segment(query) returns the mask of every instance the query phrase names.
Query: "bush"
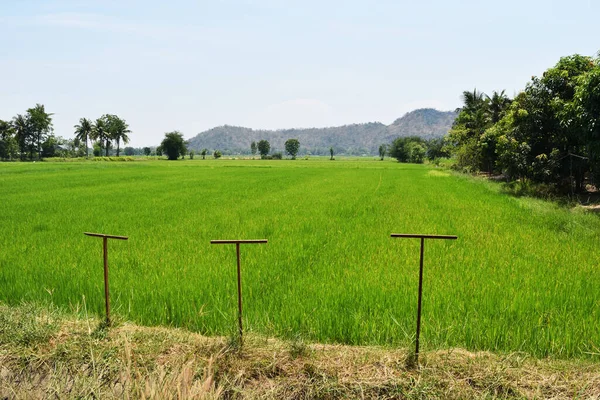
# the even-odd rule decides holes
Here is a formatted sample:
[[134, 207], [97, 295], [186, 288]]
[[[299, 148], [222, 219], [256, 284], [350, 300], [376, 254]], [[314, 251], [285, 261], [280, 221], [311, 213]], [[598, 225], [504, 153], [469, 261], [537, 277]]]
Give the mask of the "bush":
[[213, 157], [216, 159], [218, 159], [222, 157], [222, 155], [221, 151], [217, 150], [215, 150], [214, 154], [213, 152]]
[[277, 152], [272, 155], [272, 159], [278, 160], [282, 160], [283, 158], [283, 154], [281, 152]]

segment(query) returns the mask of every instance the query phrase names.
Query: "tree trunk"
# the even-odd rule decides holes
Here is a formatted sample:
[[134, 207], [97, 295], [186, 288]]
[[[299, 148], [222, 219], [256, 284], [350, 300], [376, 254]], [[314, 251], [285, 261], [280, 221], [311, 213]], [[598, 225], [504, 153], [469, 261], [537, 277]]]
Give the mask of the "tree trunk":
[[120, 140], [121, 139], [117, 138], [117, 157], [119, 157], [120, 149]]
[[106, 157], [110, 156], [109, 155], [109, 141], [110, 140], [106, 139], [106, 150], [105, 148]]

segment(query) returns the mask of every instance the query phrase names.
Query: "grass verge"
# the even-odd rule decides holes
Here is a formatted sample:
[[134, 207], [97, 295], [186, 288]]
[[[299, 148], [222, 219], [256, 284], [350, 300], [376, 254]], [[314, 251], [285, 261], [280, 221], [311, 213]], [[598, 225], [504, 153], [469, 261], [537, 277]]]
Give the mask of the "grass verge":
[[600, 365], [587, 360], [534, 359], [520, 353], [498, 355], [487, 352], [469, 352], [458, 349], [422, 353], [420, 368], [407, 369], [408, 350], [403, 349], [312, 344], [306, 343], [300, 338], [285, 341], [252, 335], [247, 336], [243, 349], [230, 345], [234, 341], [225, 337], [207, 337], [181, 329], [143, 327], [120, 321], [109, 329], [97, 319], [86, 317], [85, 313], [67, 314], [48, 306], [25, 304], [15, 307], [0, 305], [0, 398], [196, 398], [200, 399], [237, 398], [335, 399], [342, 398], [594, 398], [600, 397]]

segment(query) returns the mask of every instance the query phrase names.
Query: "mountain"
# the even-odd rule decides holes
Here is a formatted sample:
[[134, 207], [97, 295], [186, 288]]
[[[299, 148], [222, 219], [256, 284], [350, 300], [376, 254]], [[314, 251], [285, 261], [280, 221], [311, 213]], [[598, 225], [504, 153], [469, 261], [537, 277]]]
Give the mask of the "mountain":
[[390, 126], [377, 122], [347, 125], [336, 127], [300, 129], [270, 130], [256, 130], [249, 128], [224, 125], [199, 133], [188, 141], [188, 147], [196, 151], [206, 148], [212, 151], [217, 149], [230, 154], [249, 154], [251, 142], [264, 139], [270, 141], [272, 152], [284, 151], [284, 143], [288, 138], [297, 138], [301, 144], [300, 153], [329, 154], [329, 148], [333, 147], [336, 154], [350, 154], [354, 155], [369, 154], [377, 154], [380, 145], [391, 143], [395, 138], [403, 136], [418, 136], [428, 139], [442, 137], [449, 131], [457, 114], [451, 111], [444, 112], [433, 109], [419, 109], [408, 113], [394, 121]]

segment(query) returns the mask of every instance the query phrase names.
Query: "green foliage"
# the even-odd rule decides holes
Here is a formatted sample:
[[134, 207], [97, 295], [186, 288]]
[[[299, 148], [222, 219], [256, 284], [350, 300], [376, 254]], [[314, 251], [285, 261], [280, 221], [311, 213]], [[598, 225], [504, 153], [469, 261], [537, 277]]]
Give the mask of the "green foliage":
[[600, 71], [598, 61], [586, 56], [575, 55], [561, 58], [555, 66], [545, 71], [541, 77], [534, 77], [512, 102], [501, 92], [488, 97], [476, 91], [464, 93], [464, 105], [448, 137], [459, 168], [471, 171], [503, 172], [508, 178], [551, 185], [559, 191], [582, 191], [585, 177], [594, 178], [600, 169]]
[[[95, 122], [93, 126], [91, 137], [96, 143], [100, 148], [105, 150], [105, 156], [108, 157], [111, 144], [111, 138], [110, 133], [108, 130], [107, 121], [105, 117], [99, 117]], [[95, 151], [94, 153], [95, 157], [96, 155]]]
[[474, 89], [473, 93], [469, 91], [463, 92], [463, 101], [464, 105], [461, 109], [448, 136], [448, 142], [452, 144], [453, 153], [456, 157], [458, 167], [471, 172], [483, 171], [492, 172], [496, 170], [497, 155], [495, 151], [497, 136], [487, 132], [494, 124], [502, 119], [506, 113], [511, 101], [505, 94], [504, 90], [500, 92], [494, 92], [491, 97]]
[[208, 151], [209, 150], [205, 148], [203, 149], [202, 149], [201, 153], [202, 159], [205, 159], [206, 154], [207, 156]]
[[293, 159], [295, 159], [300, 147], [300, 142], [296, 139], [288, 139], [285, 143], [285, 147], [286, 153], [290, 155]]
[[192, 159], [194, 158], [195, 152], [192, 150], [190, 150], [189, 153], [189, 158]]
[[17, 158], [18, 148], [14, 127], [8, 122], [0, 120], [0, 160], [11, 160]]
[[419, 137], [401, 137], [394, 140], [390, 147], [389, 154], [400, 162], [407, 163], [423, 163], [426, 153], [426, 146], [425, 148], [424, 140]]
[[378, 149], [379, 153], [380, 160], [382, 160], [383, 161], [387, 151], [387, 147], [385, 144], [381, 144]]
[[106, 127], [110, 140], [116, 141], [117, 145], [116, 152], [117, 158], [120, 153], [120, 143], [121, 141], [126, 144], [129, 143], [129, 138], [127, 134], [131, 132], [128, 125], [125, 120], [120, 118], [115, 115], [107, 114], [102, 117], [105, 121]]
[[95, 142], [93, 145], [93, 153], [94, 157], [100, 157], [102, 154], [102, 148], [98, 142]]
[[333, 147], [330, 147], [329, 151], [330, 153], [330, 160], [333, 160], [334, 158], [334, 151]]
[[135, 154], [135, 149], [132, 147], [125, 147], [124, 152], [125, 155], [128, 156], [134, 156]]
[[250, 146], [251, 150], [251, 154], [254, 155], [256, 155], [257, 149], [257, 145], [255, 141], [252, 141]]
[[283, 158], [283, 154], [281, 152], [277, 152], [272, 154], [271, 159], [278, 160], [282, 160]]
[[45, 142], [48, 137], [52, 132], [52, 114], [45, 111], [44, 105], [36, 104], [36, 106], [27, 110], [28, 121], [31, 134], [37, 143], [36, 146], [39, 160], [42, 158], [42, 143]]
[[266, 140], [260, 140], [258, 143], [257, 147], [259, 152], [263, 158], [267, 156], [269, 154], [270, 150], [270, 143]]
[[64, 142], [64, 140], [60, 140], [56, 137], [50, 134], [42, 144], [42, 152], [41, 154], [42, 158], [48, 158], [58, 156], [60, 151], [60, 147]]
[[213, 154], [213, 157], [216, 159], [218, 159], [222, 157], [222, 152], [219, 150], [215, 150]]
[[[183, 134], [178, 131], [171, 132], [165, 133], [165, 137], [161, 143], [160, 150], [162, 155], [163, 151], [167, 156], [169, 160], [177, 160], [180, 156], [184, 156], [187, 150], [186, 144], [183, 138]], [[157, 153], [158, 155], [158, 148]]]
[[443, 138], [439, 138], [435, 139], [432, 139], [426, 142], [427, 153], [426, 155], [428, 160], [432, 161], [437, 159], [446, 158], [450, 157], [450, 153], [448, 149], [447, 144]]
[[152, 152], [151, 148], [149, 147], [144, 147], [143, 150], [144, 155], [146, 156], [150, 156]]

